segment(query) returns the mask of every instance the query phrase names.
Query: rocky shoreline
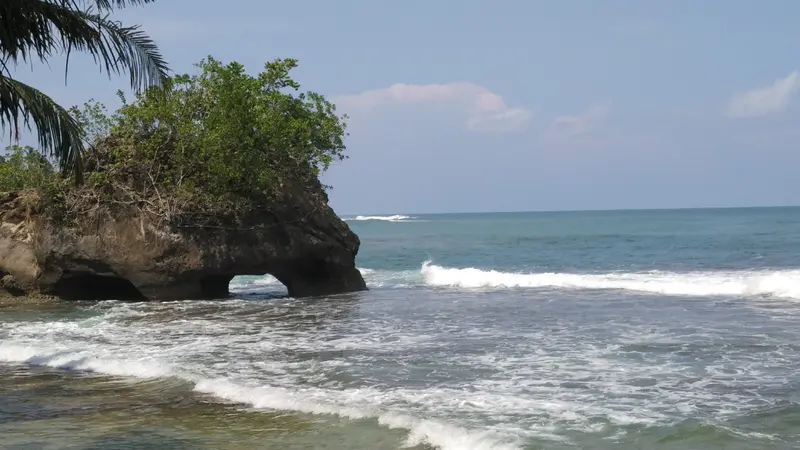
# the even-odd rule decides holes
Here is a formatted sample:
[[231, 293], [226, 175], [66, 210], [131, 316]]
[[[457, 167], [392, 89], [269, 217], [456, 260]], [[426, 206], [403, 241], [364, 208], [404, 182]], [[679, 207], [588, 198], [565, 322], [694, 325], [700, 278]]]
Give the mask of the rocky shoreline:
[[224, 298], [228, 296], [228, 283], [236, 275], [273, 275], [285, 285], [291, 297], [317, 296], [365, 290], [367, 286], [354, 263], [361, 241], [327, 204], [327, 197], [321, 185], [309, 186], [305, 183], [295, 189], [287, 188], [274, 203], [239, 217], [235, 227], [176, 227], [134, 208], [110, 210], [101, 207], [81, 215], [69, 224], [57, 223], [37, 209], [38, 199], [35, 191], [10, 192], [0, 195], [0, 295], [23, 301], [46, 298], [69, 300], [180, 300]]

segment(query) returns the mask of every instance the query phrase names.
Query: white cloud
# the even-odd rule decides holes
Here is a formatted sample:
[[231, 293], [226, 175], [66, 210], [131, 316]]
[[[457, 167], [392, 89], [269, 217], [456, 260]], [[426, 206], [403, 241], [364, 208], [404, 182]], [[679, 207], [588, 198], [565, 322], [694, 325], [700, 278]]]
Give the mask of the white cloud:
[[612, 109], [606, 105], [596, 105], [591, 107], [584, 112], [578, 115], [568, 116], [558, 116], [553, 122], [553, 128], [571, 135], [583, 135], [590, 131], [599, 123], [609, 116]]
[[455, 83], [418, 85], [398, 83], [386, 88], [368, 91], [354, 95], [342, 96], [334, 99], [338, 109], [349, 114], [356, 114], [395, 104], [435, 104], [446, 105], [467, 116], [465, 125], [469, 130], [487, 132], [514, 131], [525, 129], [533, 115], [529, 110], [508, 107], [502, 97], [481, 86], [466, 82], [453, 82]]
[[735, 118], [749, 118], [762, 116], [783, 111], [787, 108], [792, 97], [800, 87], [800, 72], [794, 71], [786, 77], [776, 80], [772, 85], [738, 93], [733, 96], [730, 101], [725, 112], [728, 117]]

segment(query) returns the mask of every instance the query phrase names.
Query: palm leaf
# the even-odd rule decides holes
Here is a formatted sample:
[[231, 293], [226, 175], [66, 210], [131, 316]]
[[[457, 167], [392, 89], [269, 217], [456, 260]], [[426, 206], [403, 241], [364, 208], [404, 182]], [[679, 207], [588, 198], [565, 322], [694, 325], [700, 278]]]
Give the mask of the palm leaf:
[[11, 124], [10, 131], [11, 138], [18, 138], [21, 124], [31, 130], [31, 122], [35, 125], [38, 141], [42, 149], [50, 149], [51, 156], [58, 157], [61, 170], [74, 172], [76, 176], [76, 181], [81, 183], [82, 173], [81, 153], [83, 146], [83, 134], [79, 125], [70, 114], [47, 95], [28, 85], [4, 76], [0, 75], [0, 122]]
[[[154, 2], [156, 0], [92, 0], [95, 6], [100, 10], [109, 11], [113, 9], [120, 9], [125, 8], [129, 6], [136, 6]], [[75, 9], [81, 9], [76, 7]]]
[[137, 91], [152, 85], [163, 85], [169, 81], [167, 64], [153, 41], [137, 26], [125, 26], [111, 20], [106, 12], [116, 8], [149, 3], [155, 0], [0, 0], [0, 115], [0, 125], [10, 125], [10, 135], [18, 135], [21, 121], [30, 129], [31, 121], [36, 127], [40, 144], [43, 150], [58, 158], [62, 171], [74, 170], [79, 178], [81, 169], [81, 134], [76, 123], [66, 111], [44, 94], [31, 87], [13, 80], [6, 63], [30, 62], [33, 58], [45, 62], [56, 53], [66, 53], [68, 67], [71, 51], [88, 52], [107, 74], [128, 72], [132, 88]]
[[141, 91], [145, 86], [162, 85], [168, 81], [169, 75], [169, 67], [154, 41], [138, 25], [130, 26], [123, 26], [119, 23], [110, 20], [105, 16], [83, 12], [75, 12], [87, 23], [94, 25], [97, 33], [94, 40], [69, 40], [68, 45], [76, 50], [86, 51], [94, 56], [96, 62], [105, 66], [107, 73], [118, 73], [127, 68], [129, 73], [131, 86], [135, 91]]
[[[162, 84], [168, 78], [168, 67], [154, 42], [137, 26], [126, 27], [109, 19], [107, 15], [101, 15], [88, 10], [77, 10], [51, 0], [1, 0], [0, 5], [0, 48], [5, 57], [16, 63], [36, 57], [45, 62], [56, 52], [84, 51], [92, 55], [97, 63], [110, 74], [128, 69], [132, 88], [138, 91], [145, 86]], [[118, 0], [125, 4], [132, 1]], [[103, 3], [109, 0], [94, 0]], [[149, 0], [134, 0], [140, 2]]]

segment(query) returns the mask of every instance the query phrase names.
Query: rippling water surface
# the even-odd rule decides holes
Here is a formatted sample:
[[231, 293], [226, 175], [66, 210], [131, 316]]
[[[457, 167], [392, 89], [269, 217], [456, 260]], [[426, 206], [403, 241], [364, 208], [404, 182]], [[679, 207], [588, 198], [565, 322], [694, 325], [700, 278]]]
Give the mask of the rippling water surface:
[[690, 211], [356, 217], [349, 224], [363, 238], [359, 264], [371, 288], [370, 292], [315, 299], [289, 299], [271, 276], [235, 278], [232, 299], [209, 302], [132, 303], [115, 302], [3, 307], [0, 317], [0, 447], [110, 449], [147, 448], [510, 449], [773, 449], [800, 448], [800, 209], [694, 210]]

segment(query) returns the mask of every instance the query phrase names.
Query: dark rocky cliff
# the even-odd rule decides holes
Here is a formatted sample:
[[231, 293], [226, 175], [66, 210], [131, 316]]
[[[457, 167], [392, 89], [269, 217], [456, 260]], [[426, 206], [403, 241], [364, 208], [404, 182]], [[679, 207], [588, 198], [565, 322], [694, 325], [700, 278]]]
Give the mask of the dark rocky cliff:
[[228, 295], [228, 283], [236, 275], [273, 275], [286, 286], [290, 296], [312, 296], [364, 290], [366, 285], [354, 262], [360, 243], [358, 238], [327, 204], [327, 197], [320, 185], [288, 189], [270, 204], [242, 215], [230, 226], [174, 226], [134, 208], [117, 208], [112, 212], [101, 206], [84, 212], [67, 224], [57, 222], [39, 212], [37, 193], [29, 191], [0, 194], [0, 294], [20, 297], [49, 296], [65, 299], [177, 300], [184, 299], [219, 298]]

